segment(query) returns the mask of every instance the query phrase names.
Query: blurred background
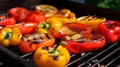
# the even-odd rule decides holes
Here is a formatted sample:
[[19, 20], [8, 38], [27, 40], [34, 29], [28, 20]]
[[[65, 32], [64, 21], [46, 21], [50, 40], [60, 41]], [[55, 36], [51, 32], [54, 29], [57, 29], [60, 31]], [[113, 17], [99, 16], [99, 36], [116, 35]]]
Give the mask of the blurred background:
[[105, 8], [114, 10], [119, 11], [120, 11], [120, 0], [68, 0], [71, 1], [76, 2], [89, 5], [94, 6]]

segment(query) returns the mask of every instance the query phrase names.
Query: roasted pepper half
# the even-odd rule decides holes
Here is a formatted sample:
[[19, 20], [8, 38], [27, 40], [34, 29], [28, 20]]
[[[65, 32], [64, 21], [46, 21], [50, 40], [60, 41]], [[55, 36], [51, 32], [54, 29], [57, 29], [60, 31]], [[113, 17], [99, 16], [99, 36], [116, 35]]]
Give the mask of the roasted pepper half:
[[90, 34], [91, 32], [91, 28], [88, 26], [84, 24], [76, 23], [66, 23], [68, 24], [64, 24], [58, 31], [56, 30], [52, 30], [53, 35], [57, 38], [61, 38], [67, 35], [72, 34], [81, 33], [86, 34]]
[[106, 18], [104, 17], [100, 17], [89, 15], [88, 16], [84, 16], [77, 18], [77, 22], [80, 23], [88, 25], [91, 27], [92, 31], [95, 31], [96, 30], [99, 23], [107, 21], [106, 20]]
[[65, 67], [65, 65], [69, 62], [70, 58], [70, 54], [69, 54], [68, 50], [60, 45], [61, 46], [58, 46], [59, 44], [56, 46], [55, 44], [54, 47], [50, 47], [44, 46], [38, 48], [34, 54], [33, 59], [34, 59], [34, 63], [39, 67]]
[[118, 21], [114, 21], [110, 20], [99, 24], [96, 31], [97, 34], [101, 34], [104, 35], [107, 42], [107, 43], [111, 43], [115, 42], [119, 40], [120, 42], [120, 22]]
[[2, 15], [1, 17], [0, 15], [0, 26], [11, 25], [16, 24], [16, 19], [15, 21], [14, 17], [7, 17], [6, 15]]
[[13, 28], [13, 29], [7, 27], [3, 28], [0, 32], [0, 41], [1, 45], [6, 47], [11, 45], [14, 46], [18, 45], [22, 36], [22, 35], [19, 29], [17, 28]]
[[21, 39], [19, 46], [21, 52], [25, 53], [29, 53], [35, 51], [38, 47], [43, 46], [52, 46], [54, 44], [55, 40], [55, 39], [52, 35], [48, 34], [44, 34], [34, 33], [32, 34], [24, 35]]
[[76, 17], [74, 13], [67, 9], [63, 9], [59, 11], [56, 13], [56, 14], [49, 18], [48, 17], [46, 21], [52, 23], [50, 22], [58, 21], [56, 22], [61, 22], [63, 24], [70, 23], [76, 21]]
[[17, 27], [23, 35], [30, 34], [35, 32], [35, 29], [37, 25], [37, 23], [29, 22], [25, 23], [27, 22], [21, 22], [23, 23], [19, 23], [12, 25], [6, 25], [6, 27], [14, 28]]
[[39, 4], [41, 5], [36, 5], [35, 8], [36, 11], [42, 13], [43, 13], [46, 18], [49, 17], [53, 16], [56, 12], [57, 14], [58, 9], [55, 7], [51, 5]]
[[104, 36], [100, 35], [91, 34], [87, 35], [83, 34], [73, 34], [75, 35], [70, 35], [66, 36], [63, 38], [62, 38], [61, 42], [65, 42], [68, 44], [64, 45], [63, 46], [68, 49], [68, 51], [72, 54], [77, 54], [82, 52], [86, 52], [96, 50], [102, 48], [105, 44], [105, 40]]

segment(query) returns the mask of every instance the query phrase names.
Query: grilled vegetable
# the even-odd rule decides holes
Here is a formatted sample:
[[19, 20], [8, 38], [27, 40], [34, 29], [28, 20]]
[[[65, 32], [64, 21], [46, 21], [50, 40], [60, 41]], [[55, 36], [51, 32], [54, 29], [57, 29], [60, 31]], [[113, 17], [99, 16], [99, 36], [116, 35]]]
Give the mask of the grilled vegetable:
[[43, 14], [41, 13], [39, 13], [35, 11], [30, 11], [29, 9], [29, 16], [27, 17], [25, 21], [28, 22], [33, 22], [38, 24], [40, 22], [45, 21], [45, 18]]
[[14, 17], [9, 17], [6, 15], [1, 15], [0, 18], [0, 26], [11, 25], [16, 24], [16, 19], [15, 21]]
[[107, 42], [108, 43], [112, 43], [116, 41], [120, 41], [120, 22], [118, 21], [114, 21], [110, 20], [99, 24], [96, 31], [97, 34], [101, 34], [104, 35]]
[[55, 40], [55, 39], [52, 35], [48, 34], [44, 34], [34, 33], [33, 34], [25, 35], [22, 37], [19, 45], [20, 51], [24, 53], [29, 53], [35, 51], [38, 47], [43, 46], [52, 46], [54, 44]]
[[8, 12], [11, 16], [15, 17], [15, 19], [19, 22], [25, 22], [23, 21], [28, 22], [33, 22], [38, 23], [45, 20], [45, 18], [42, 13], [39, 13], [35, 11], [24, 9], [26, 8], [20, 7], [13, 7], [15, 8], [11, 8]]
[[100, 35], [91, 34], [87, 35], [83, 34], [73, 34], [75, 35], [70, 35], [66, 36], [63, 38], [62, 38], [61, 42], [65, 42], [68, 44], [64, 45], [63, 45], [67, 50], [68, 48], [68, 51], [72, 54], [77, 54], [82, 52], [86, 52], [96, 50], [102, 48], [105, 44], [105, 40], [104, 36]]
[[8, 12], [9, 14], [15, 18], [18, 22], [22, 22], [28, 17], [29, 13], [27, 9], [23, 7], [13, 7], [15, 8], [11, 8]]
[[67, 35], [72, 34], [80, 33], [85, 34], [90, 34], [91, 32], [91, 28], [88, 26], [83, 24], [77, 23], [67, 23], [69, 24], [65, 24], [57, 31], [58, 30], [53, 30], [52, 32], [55, 37], [57, 38], [61, 38]]
[[19, 30], [18, 28], [13, 28], [13, 29], [5, 27], [0, 31], [0, 44], [1, 42], [0, 46], [1, 45], [6, 47], [11, 45], [14, 46], [18, 45], [22, 36], [22, 35]]
[[35, 23], [30, 22], [26, 23], [22, 22], [24, 23], [19, 23], [12, 25], [6, 25], [6, 27], [14, 28], [17, 27], [23, 35], [30, 34], [35, 32], [35, 29], [37, 24]]
[[44, 14], [46, 18], [49, 17], [53, 16], [58, 10], [57, 8], [51, 5], [46, 5], [40, 4], [42, 5], [36, 5], [35, 10], [36, 8], [36, 11]]
[[[69, 62], [70, 58], [70, 55], [66, 48], [62, 47], [60, 44], [60, 43], [54, 46], [55, 47], [51, 47], [43, 46], [38, 48], [34, 54], [33, 59], [34, 59], [34, 63], [39, 67], [65, 67], [65, 65]], [[61, 46], [58, 46], [59, 45]]]
[[89, 25], [91, 27], [92, 31], [96, 30], [97, 27], [99, 23], [106, 21], [106, 18], [105, 17], [101, 17], [93, 16], [87, 15], [89, 16], [84, 16], [77, 18], [77, 22], [80, 23]]

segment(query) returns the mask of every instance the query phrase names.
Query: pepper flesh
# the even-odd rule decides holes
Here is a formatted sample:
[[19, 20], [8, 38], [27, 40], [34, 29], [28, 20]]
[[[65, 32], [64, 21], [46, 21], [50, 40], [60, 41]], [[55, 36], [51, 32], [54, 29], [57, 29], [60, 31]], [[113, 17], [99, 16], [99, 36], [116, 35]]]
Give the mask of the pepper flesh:
[[58, 38], [62, 38], [67, 35], [72, 34], [80, 33], [85, 34], [90, 34], [91, 32], [91, 28], [88, 26], [84, 24], [76, 23], [66, 23], [68, 24], [64, 24], [57, 32], [57, 30], [53, 30], [52, 32], [55, 37]]
[[19, 43], [22, 36], [22, 35], [19, 30], [18, 28], [13, 28], [13, 29], [5, 27], [6, 28], [3, 28], [0, 32], [0, 39], [1, 45], [7, 47], [11, 45], [13, 46], [17, 46]]
[[51, 34], [47, 34], [43, 33], [45, 34], [34, 33], [32, 34], [24, 35], [21, 39], [19, 46], [21, 52], [25, 53], [29, 53], [35, 51], [38, 47], [43, 46], [52, 46], [54, 44], [55, 40], [55, 39]]
[[104, 36], [100, 35], [88, 34], [90, 35], [80, 34], [73, 34], [75, 35], [70, 35], [66, 36], [63, 38], [62, 38], [61, 42], [65, 42], [68, 44], [64, 45], [63, 46], [68, 49], [68, 51], [72, 54], [77, 54], [82, 52], [86, 52], [96, 50], [102, 48], [105, 44], [105, 40]]

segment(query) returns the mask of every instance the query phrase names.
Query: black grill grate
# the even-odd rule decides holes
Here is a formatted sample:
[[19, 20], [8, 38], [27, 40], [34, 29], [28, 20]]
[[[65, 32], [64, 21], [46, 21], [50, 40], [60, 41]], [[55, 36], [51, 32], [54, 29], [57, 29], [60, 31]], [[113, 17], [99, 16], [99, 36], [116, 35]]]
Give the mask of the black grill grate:
[[[113, 66], [114, 67], [118, 67], [120, 63], [120, 52], [119, 54], [120, 50], [120, 47], [119, 42], [115, 42], [117, 43], [109, 44], [108, 44], [101, 49], [95, 51], [84, 53], [77, 54], [73, 54], [71, 55], [71, 59], [68, 65], [65, 66], [67, 67], [109, 67]], [[33, 53], [31, 53], [25, 54], [20, 52], [19, 49], [20, 48], [15, 47], [17, 48], [13, 47], [8, 48], [13, 52], [17, 54], [22, 58], [26, 60], [26, 62], [29, 62], [34, 64], [33, 59]]]

